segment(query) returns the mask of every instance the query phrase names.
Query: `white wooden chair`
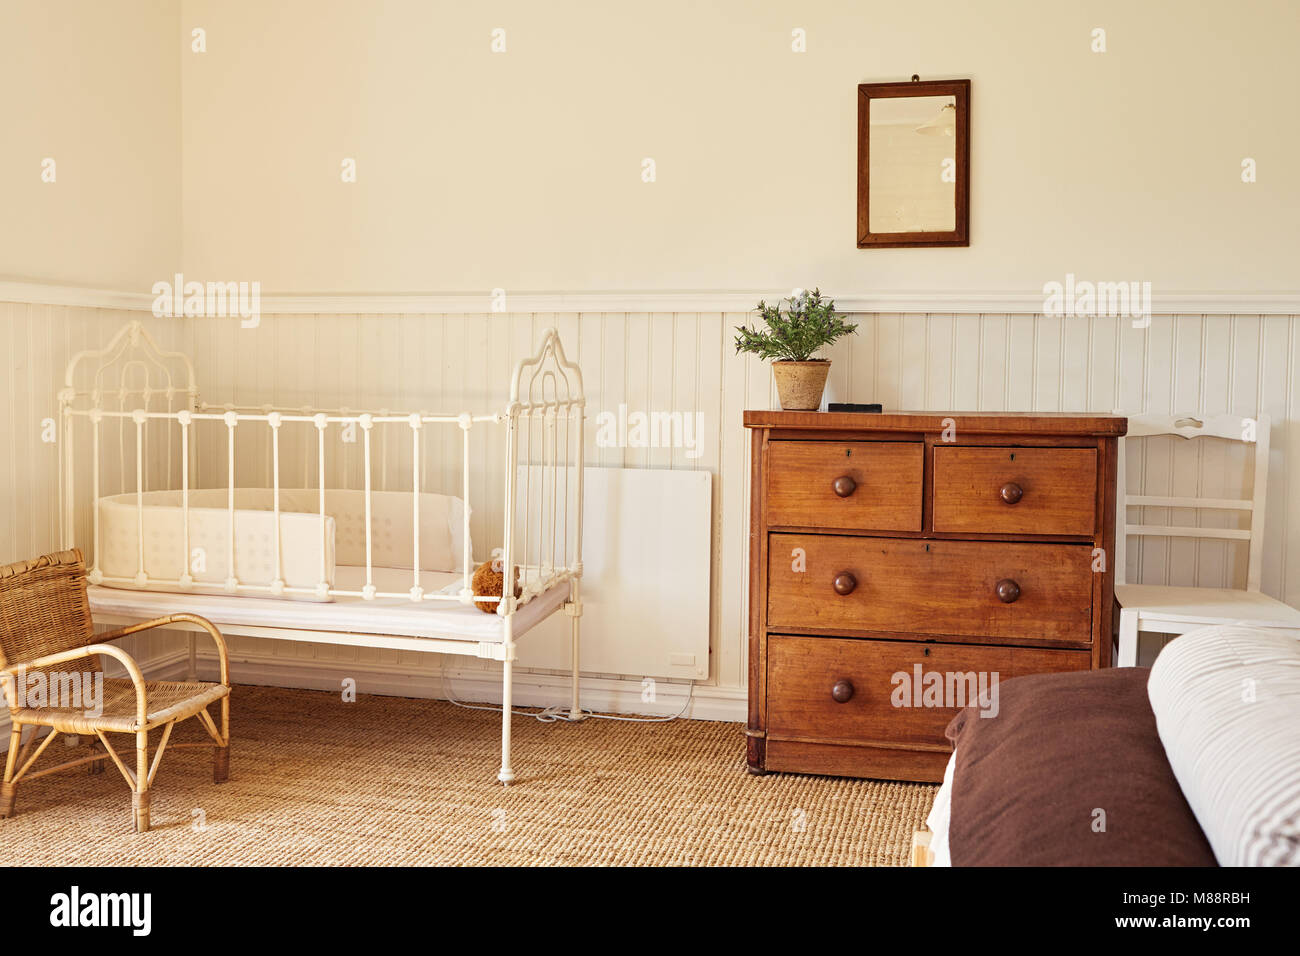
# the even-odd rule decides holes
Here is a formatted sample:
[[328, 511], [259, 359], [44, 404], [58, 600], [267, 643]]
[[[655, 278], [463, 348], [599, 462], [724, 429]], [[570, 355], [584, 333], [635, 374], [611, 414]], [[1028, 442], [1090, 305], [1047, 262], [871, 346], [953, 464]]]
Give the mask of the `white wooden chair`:
[[[1125, 450], [1130, 439], [1164, 435], [1180, 436], [1185, 439], [1214, 438], [1251, 444], [1250, 420], [1235, 415], [1185, 416], [1129, 416], [1128, 436], [1119, 442], [1116, 520], [1115, 595], [1120, 611], [1116, 666], [1137, 666], [1139, 637], [1142, 632], [1178, 635], [1201, 626], [1227, 624], [1296, 629], [1300, 633], [1300, 611], [1260, 591], [1269, 448], [1269, 419], [1264, 415], [1254, 421], [1254, 477], [1252, 498], [1236, 499], [1125, 495]], [[1131, 535], [1249, 541], [1246, 589], [1130, 584], [1126, 582], [1127, 537]], [[1129, 524], [1128, 507], [1151, 507], [1237, 511], [1249, 513], [1250, 529], [1163, 525]]]

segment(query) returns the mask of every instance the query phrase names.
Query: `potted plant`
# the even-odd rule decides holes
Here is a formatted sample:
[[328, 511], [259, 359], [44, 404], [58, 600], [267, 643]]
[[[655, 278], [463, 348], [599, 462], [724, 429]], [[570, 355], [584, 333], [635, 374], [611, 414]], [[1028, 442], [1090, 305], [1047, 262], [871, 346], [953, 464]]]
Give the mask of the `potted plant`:
[[[832, 300], [823, 298], [817, 288], [810, 292], [804, 291], [770, 306], [760, 300], [756, 309], [766, 328], [741, 326], [736, 329], [736, 353], [749, 352], [771, 362], [782, 408], [786, 410], [815, 410], [819, 408], [831, 364], [829, 359], [815, 357], [818, 350], [855, 331], [858, 326], [847, 322], [836, 311]], [[782, 302], [788, 303], [783, 312]]]

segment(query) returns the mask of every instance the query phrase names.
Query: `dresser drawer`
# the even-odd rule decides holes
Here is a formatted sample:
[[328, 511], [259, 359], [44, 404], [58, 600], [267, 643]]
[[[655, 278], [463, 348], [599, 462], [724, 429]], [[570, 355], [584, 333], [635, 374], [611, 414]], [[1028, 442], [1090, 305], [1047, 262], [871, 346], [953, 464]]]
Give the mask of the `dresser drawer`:
[[1090, 652], [1046, 649], [771, 635], [767, 643], [767, 727], [769, 737], [863, 745], [883, 744], [949, 750], [943, 730], [962, 706], [977, 705], [995, 717], [1000, 682], [1022, 674], [1089, 669]]
[[776, 441], [769, 443], [766, 491], [767, 522], [772, 526], [889, 531], [921, 531], [922, 524], [923, 443], [915, 442], [858, 442]]
[[1092, 589], [1091, 550], [1087, 545], [903, 539], [784, 533], [769, 536], [768, 627], [971, 637], [993, 642], [1007, 638], [1088, 643], [1091, 639]]
[[1092, 535], [1096, 529], [1097, 451], [1092, 448], [947, 447], [935, 445], [933, 463], [933, 527], [935, 532], [1059, 535]]

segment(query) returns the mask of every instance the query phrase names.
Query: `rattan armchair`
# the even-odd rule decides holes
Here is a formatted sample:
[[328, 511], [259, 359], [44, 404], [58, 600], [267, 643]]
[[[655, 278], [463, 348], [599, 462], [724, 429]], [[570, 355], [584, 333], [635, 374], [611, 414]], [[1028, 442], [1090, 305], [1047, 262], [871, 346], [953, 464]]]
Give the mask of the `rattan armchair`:
[[[86, 590], [85, 568], [80, 550], [74, 549], [0, 567], [0, 678], [11, 720], [10, 741], [0, 793], [0, 818], [14, 814], [17, 783], [82, 764], [97, 770], [111, 759], [131, 787], [134, 828], [140, 833], [149, 830], [150, 788], [176, 722], [197, 716], [214, 743], [175, 743], [173, 747], [214, 747], [214, 782], [223, 783], [229, 774], [229, 681], [227, 649], [219, 630], [204, 618], [190, 614], [177, 614], [95, 635]], [[141, 631], [171, 625], [187, 625], [207, 631], [218, 648], [219, 682], [146, 681], [133, 658], [110, 641]], [[31, 773], [31, 768], [59, 733], [92, 736], [92, 754]], [[108, 740], [108, 733], [134, 734], [135, 770], [131, 771]], [[67, 691], [77, 689], [79, 675], [94, 675], [93, 684], [102, 680], [102, 690], [88, 708], [84, 699], [70, 700]], [[127, 678], [103, 678], [99, 655], [115, 658], [125, 669]], [[149, 761], [149, 731], [163, 728], [151, 765]], [[33, 686], [60, 688], [61, 694], [40, 693], [39, 699], [29, 700]], [[220, 701], [219, 723], [207, 712], [208, 705]], [[83, 669], [78, 673], [59, 669], [75, 661]], [[24, 745], [24, 728], [33, 727]], [[51, 728], [41, 739], [40, 727]]]

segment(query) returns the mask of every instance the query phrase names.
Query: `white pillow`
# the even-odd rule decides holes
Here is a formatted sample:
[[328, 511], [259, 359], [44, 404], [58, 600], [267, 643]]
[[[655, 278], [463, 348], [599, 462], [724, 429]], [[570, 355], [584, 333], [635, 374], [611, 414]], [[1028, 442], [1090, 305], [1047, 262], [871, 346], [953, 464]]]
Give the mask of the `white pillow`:
[[1148, 694], [1157, 723], [1158, 732], [1176, 779], [1221, 865], [1300, 866], [1300, 643], [1295, 632], [1234, 626], [1216, 626], [1197, 630], [1174, 639], [1158, 656], [1149, 677]]

